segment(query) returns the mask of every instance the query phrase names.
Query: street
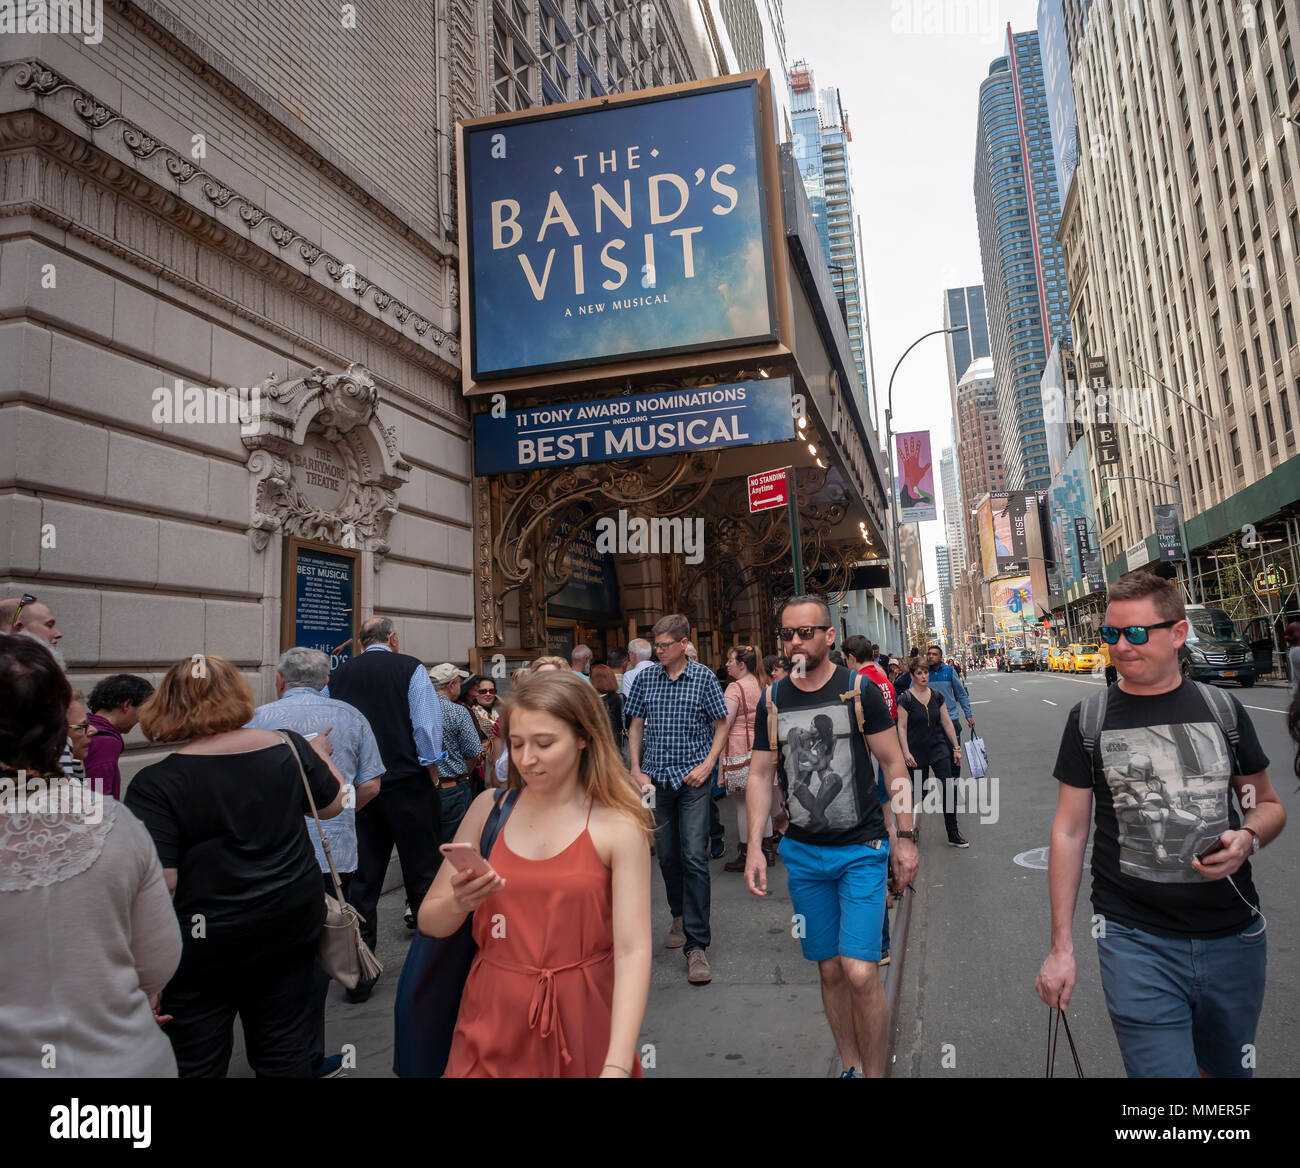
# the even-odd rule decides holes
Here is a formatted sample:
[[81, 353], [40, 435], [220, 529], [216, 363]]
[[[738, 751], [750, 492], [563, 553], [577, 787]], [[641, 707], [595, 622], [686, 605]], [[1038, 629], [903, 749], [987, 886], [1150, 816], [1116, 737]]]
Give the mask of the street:
[[[998, 821], [982, 825], [974, 814], [959, 817], [971, 849], [958, 851], [944, 846], [941, 825], [927, 821], [904, 974], [902, 1007], [893, 1076], [1040, 1077], [1044, 1074], [1048, 1012], [1033, 989], [1037, 972], [1050, 947], [1050, 916], [1045, 853], [1038, 868], [1018, 865], [1014, 857], [1048, 845], [1059, 785], [1051, 774], [1069, 708], [1101, 684], [1097, 679], [1050, 673], [998, 673], [991, 671], [967, 675], [977, 729], [987, 743], [990, 773], [999, 777]], [[1269, 774], [1292, 820], [1284, 834], [1254, 861], [1255, 880], [1269, 924], [1268, 985], [1258, 1036], [1257, 1074], [1268, 1078], [1300, 1074], [1300, 1011], [1296, 1004], [1300, 981], [1296, 939], [1300, 910], [1291, 894], [1300, 853], [1291, 744], [1285, 728], [1286, 689], [1225, 687], [1247, 707], [1270, 763]], [[1090, 874], [1085, 872], [1073, 926], [1079, 982], [1067, 1013], [1085, 1076], [1122, 1077], [1123, 1067], [1105, 1009], [1090, 921]], [[1058, 1077], [1075, 1074], [1062, 1030], [1056, 1064]]]
[[[937, 816], [923, 819], [922, 860], [903, 971], [900, 1022], [891, 1074], [895, 1077], [1041, 1077], [1045, 1067], [1047, 1012], [1034, 991], [1034, 979], [1048, 949], [1050, 920], [1045, 853], [1024, 856], [1048, 845], [1058, 786], [1050, 773], [1070, 707], [1100, 682], [1088, 677], [1043, 673], [999, 674], [991, 670], [968, 675], [977, 728], [989, 750], [991, 774], [999, 778], [995, 822], [981, 823], [978, 813], [959, 817], [969, 850], [946, 847]], [[727, 857], [713, 862], [711, 985], [689, 986], [681, 953], [661, 947], [669, 920], [657, 864], [652, 873], [655, 946], [651, 990], [639, 1048], [649, 1077], [825, 1077], [839, 1069], [820, 999], [816, 970], [801, 957], [793, 932], [783, 864], [769, 870], [769, 896], [761, 901], [745, 891], [743, 876], [721, 870], [735, 850], [734, 815], [724, 800]], [[1269, 925], [1269, 984], [1258, 1036], [1257, 1075], [1274, 1078], [1300, 1075], [1300, 970], [1296, 940], [1300, 908], [1289, 894], [1300, 857], [1292, 753], [1284, 719], [1287, 690], [1226, 687], [1245, 704], [1271, 762], [1270, 775], [1294, 822], [1253, 865]], [[393, 1002], [409, 935], [401, 920], [402, 894], [395, 860], [380, 911], [380, 955], [387, 968], [369, 1003], [351, 1006], [333, 986], [327, 1012], [327, 1047], [354, 1046], [356, 1077], [391, 1074]], [[1079, 979], [1068, 1015], [1086, 1076], [1122, 1078], [1123, 1067], [1105, 1009], [1090, 930], [1089, 873], [1085, 873], [1074, 923]], [[250, 1076], [238, 1031], [231, 1076]], [[1074, 1074], [1062, 1031], [1056, 1067], [1058, 1076]]]

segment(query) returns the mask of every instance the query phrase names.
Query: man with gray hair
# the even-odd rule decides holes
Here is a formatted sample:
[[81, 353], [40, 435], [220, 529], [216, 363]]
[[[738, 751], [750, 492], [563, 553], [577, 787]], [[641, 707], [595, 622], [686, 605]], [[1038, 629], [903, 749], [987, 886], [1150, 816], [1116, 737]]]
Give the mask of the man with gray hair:
[[590, 682], [590, 671], [594, 655], [592, 650], [584, 644], [580, 644], [573, 649], [570, 656], [571, 665], [574, 672]]
[[[286, 650], [278, 662], [275, 678], [277, 700], [258, 707], [248, 727], [269, 730], [291, 729], [309, 739], [327, 731], [333, 749], [332, 760], [346, 783], [343, 811], [321, 824], [346, 896], [358, 863], [356, 813], [379, 793], [384, 767], [376, 738], [366, 718], [353, 705], [322, 695], [330, 676], [330, 658], [320, 650], [297, 647]], [[330, 978], [317, 965], [313, 989], [317, 1003], [312, 1048], [313, 1076], [331, 1077], [340, 1071], [342, 1054], [324, 1056], [324, 1013]], [[307, 829], [322, 873], [325, 891], [332, 896], [335, 892], [322, 844], [313, 816], [306, 817]]]
[[630, 695], [634, 682], [641, 672], [652, 664], [652, 646], [650, 641], [643, 638], [635, 638], [630, 640], [627, 647], [629, 658], [631, 663], [622, 676], [621, 691], [625, 697]]

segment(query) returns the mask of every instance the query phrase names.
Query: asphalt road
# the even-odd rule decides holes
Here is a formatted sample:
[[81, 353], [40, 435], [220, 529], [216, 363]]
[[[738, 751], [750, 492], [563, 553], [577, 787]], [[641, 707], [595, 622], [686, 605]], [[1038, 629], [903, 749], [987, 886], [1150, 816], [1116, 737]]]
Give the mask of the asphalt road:
[[[1015, 857], [1048, 846], [1058, 784], [1051, 774], [1069, 708], [1102, 683], [1092, 678], [1050, 673], [1006, 674], [985, 671], [968, 677], [977, 729], [988, 745], [990, 773], [999, 779], [995, 821], [981, 822], [978, 814], [961, 815], [961, 829], [972, 845], [967, 851], [948, 848], [938, 817], [924, 818], [921, 863], [904, 973], [893, 1076], [1042, 1077], [1045, 1066], [1048, 1011], [1034, 992], [1034, 980], [1051, 942], [1045, 852], [1023, 858], [1042, 867], [1023, 867]], [[1270, 773], [1292, 820], [1286, 832], [1255, 860], [1255, 880], [1269, 924], [1269, 977], [1257, 1042], [1257, 1074], [1263, 1078], [1300, 1075], [1300, 906], [1292, 893], [1300, 863], [1300, 798], [1292, 769], [1294, 752], [1285, 728], [1286, 689], [1226, 687], [1245, 705], [1271, 761]], [[1073, 927], [1080, 979], [1068, 1015], [1085, 1073], [1089, 1077], [1123, 1077], [1123, 1067], [1105, 1009], [1091, 929], [1090, 874], [1086, 872]], [[1074, 1075], [1062, 1033], [1056, 1074]]]

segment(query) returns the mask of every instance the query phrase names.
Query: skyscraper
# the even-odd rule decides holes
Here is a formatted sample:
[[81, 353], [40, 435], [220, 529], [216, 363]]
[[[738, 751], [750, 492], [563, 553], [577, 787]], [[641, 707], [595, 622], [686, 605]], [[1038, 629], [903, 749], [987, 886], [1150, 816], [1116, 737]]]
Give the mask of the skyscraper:
[[1060, 213], [1058, 181], [1037, 32], [1013, 33], [1008, 26], [1006, 55], [995, 60], [980, 90], [974, 185], [999, 415], [1009, 483], [1013, 489], [1047, 487], [1050, 478], [1039, 382], [1054, 337], [1068, 335], [1068, 302], [1062, 250], [1056, 239]]
[[954, 642], [954, 622], [952, 609], [953, 589], [954, 582], [950, 559], [950, 548], [940, 544], [936, 549], [936, 558], [940, 597], [940, 619], [941, 631], [945, 647], [950, 653]]
[[867, 402], [871, 397], [867, 374], [864, 294], [861, 284], [853, 193], [849, 171], [848, 148], [851, 138], [848, 119], [836, 86], [816, 90], [813, 71], [806, 60], [793, 63], [789, 75], [794, 151], [817, 224], [836, 294], [840, 298], [858, 374]]
[[959, 437], [955, 429], [957, 414], [956, 391], [958, 384], [974, 360], [991, 357], [991, 352], [983, 285], [948, 289], [944, 291], [943, 325], [945, 329], [966, 325], [969, 330], [964, 333], [948, 334], [945, 339], [955, 440]]
[[949, 551], [954, 579], [960, 579], [960, 575], [966, 564], [965, 549], [965, 532], [964, 501], [962, 495], [955, 448], [948, 447], [941, 453], [940, 472], [945, 528], [945, 537]]

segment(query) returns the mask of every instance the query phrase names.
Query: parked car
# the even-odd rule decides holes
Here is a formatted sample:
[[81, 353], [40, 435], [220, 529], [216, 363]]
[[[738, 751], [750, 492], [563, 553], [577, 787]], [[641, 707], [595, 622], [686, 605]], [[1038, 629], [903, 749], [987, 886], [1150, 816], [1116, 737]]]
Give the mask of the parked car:
[[1033, 652], [1027, 649], [1017, 648], [1009, 651], [1007, 655], [1007, 672], [1020, 671], [1035, 671], [1036, 664]]
[[1070, 665], [1071, 671], [1077, 673], [1091, 673], [1100, 661], [1099, 648], [1098, 644], [1075, 644], [1070, 647], [1071, 660]]
[[1179, 651], [1179, 665], [1184, 676], [1198, 680], [1234, 680], [1244, 687], [1253, 687], [1258, 675], [1258, 668], [1250, 645], [1243, 641], [1233, 621], [1224, 610], [1200, 605], [1188, 605], [1187, 612], [1189, 627], [1187, 641]]

